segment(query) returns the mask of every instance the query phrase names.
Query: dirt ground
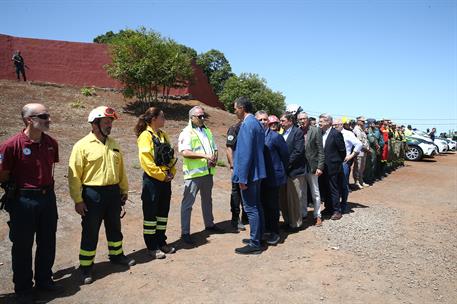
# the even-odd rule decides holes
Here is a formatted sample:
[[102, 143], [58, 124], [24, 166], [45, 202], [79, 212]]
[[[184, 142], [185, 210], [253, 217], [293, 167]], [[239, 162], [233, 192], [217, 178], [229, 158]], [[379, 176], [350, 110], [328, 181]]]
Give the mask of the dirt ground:
[[[48, 85], [0, 81], [0, 142], [21, 129], [20, 110], [25, 103], [34, 101], [44, 103], [49, 109], [52, 116], [51, 134], [59, 141], [60, 161], [55, 170], [56, 188], [59, 212], [56, 260], [54, 266], [55, 278], [64, 288], [64, 292], [55, 295], [36, 294], [38, 303], [321, 303], [457, 303], [457, 157], [453, 152], [419, 162], [410, 162], [371, 187], [350, 193], [352, 212], [339, 221], [326, 220], [319, 229], [308, 220], [301, 231], [291, 234], [282, 232], [280, 244], [269, 248], [259, 256], [242, 256], [234, 254], [234, 248], [241, 246], [241, 239], [248, 237], [248, 231], [239, 233], [230, 231], [229, 180], [230, 173], [227, 167], [218, 167], [213, 192], [213, 210], [216, 223], [227, 229], [227, 233], [210, 235], [204, 231], [199, 200], [194, 205], [191, 230], [199, 245], [195, 247], [184, 246], [180, 241], [180, 202], [182, 198], [183, 180], [180, 171], [182, 163], [178, 163], [178, 174], [172, 184], [173, 193], [167, 233], [169, 243], [178, 247], [178, 251], [163, 260], [152, 260], [146, 253], [142, 236], [141, 185], [141, 170], [138, 163], [135, 138], [132, 130], [137, 118], [125, 112], [115, 124], [112, 135], [121, 143], [129, 176], [130, 191], [126, 217], [122, 220], [125, 252], [139, 263], [130, 269], [112, 265], [108, 261], [105, 233], [101, 230], [94, 272], [94, 282], [90, 285], [81, 286], [79, 273], [77, 269], [81, 226], [68, 194], [66, 179], [67, 164], [72, 145], [90, 131], [85, 118], [92, 107], [104, 104], [111, 105], [120, 110], [126, 102], [119, 94], [98, 89], [96, 97], [83, 97], [77, 88], [64, 88]], [[6, 222], [9, 215], [0, 211], [0, 303], [14, 303], [10, 251], [11, 247]], [[172, 102], [165, 106], [165, 114], [168, 119], [165, 128], [176, 145], [179, 132], [187, 123], [187, 111], [199, 101], [186, 101], [180, 104]], [[208, 125], [212, 129], [221, 152], [220, 158], [226, 163], [224, 149], [226, 129], [237, 120], [235, 116], [221, 110], [205, 107], [210, 116]]]

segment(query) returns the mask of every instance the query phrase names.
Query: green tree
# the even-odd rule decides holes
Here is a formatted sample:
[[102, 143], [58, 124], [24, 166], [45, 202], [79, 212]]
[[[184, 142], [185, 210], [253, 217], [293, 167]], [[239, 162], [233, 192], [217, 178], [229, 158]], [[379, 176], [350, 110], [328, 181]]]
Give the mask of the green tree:
[[274, 92], [269, 88], [267, 87], [267, 83], [265, 79], [261, 78], [256, 74], [247, 73], [243, 73], [238, 76], [231, 76], [225, 83], [224, 88], [220, 96], [219, 96], [225, 107], [231, 112], [233, 112], [233, 101], [240, 96], [244, 96], [250, 99], [253, 103], [255, 110], [266, 110], [269, 114], [280, 115], [285, 109], [285, 96], [280, 92]]
[[205, 53], [199, 54], [196, 61], [198, 65], [202, 68], [208, 79], [214, 91], [219, 97], [223, 90], [225, 82], [234, 75], [231, 68], [230, 64], [223, 53], [217, 50], [213, 49]]
[[128, 97], [136, 96], [140, 101], [150, 101], [158, 99], [158, 94], [161, 90], [167, 100], [171, 88], [181, 87], [192, 80], [193, 72], [191, 64], [191, 58], [188, 53], [184, 52], [181, 46], [172, 40], [163, 38], [156, 32], [141, 28], [138, 30], [126, 30], [122, 31], [122, 35], [113, 36], [109, 42], [112, 61], [106, 68], [110, 76], [125, 84], [124, 95]]
[[112, 32], [114, 31], [109, 31], [104, 34], [98, 36], [93, 39], [93, 42], [96, 43], [103, 44], [107, 44], [119, 37], [125, 35], [123, 34], [128, 34], [132, 31], [128, 29], [126, 30], [121, 30], [117, 33]]
[[159, 84], [162, 88], [162, 95], [165, 96], [167, 101], [168, 99], [171, 88], [178, 88], [187, 86], [193, 77], [193, 71], [191, 63], [192, 58], [188, 48], [183, 48], [183, 46], [170, 39], [164, 41], [163, 57], [162, 70], [165, 72]]
[[[93, 39], [93, 43], [107, 44], [111, 43], [114, 39], [121, 37], [130, 35], [132, 32], [132, 30], [127, 29], [125, 30], [121, 30], [117, 33], [112, 32], [114, 31], [109, 31], [104, 34], [98, 36]], [[180, 44], [178, 44], [180, 49], [182, 53], [184, 53], [188, 55], [193, 59], [197, 59], [197, 54], [196, 50], [190, 47]], [[141, 31], [145, 28], [140, 28]]]

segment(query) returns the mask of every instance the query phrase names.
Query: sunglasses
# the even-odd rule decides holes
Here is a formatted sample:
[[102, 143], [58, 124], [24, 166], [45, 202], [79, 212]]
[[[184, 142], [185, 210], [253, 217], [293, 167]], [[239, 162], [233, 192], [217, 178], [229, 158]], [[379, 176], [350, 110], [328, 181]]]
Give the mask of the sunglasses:
[[42, 114], [31, 115], [28, 117], [36, 117], [41, 119], [46, 120], [50, 118], [50, 114], [46, 113], [42, 113]]
[[193, 115], [193, 116], [198, 118], [199, 119], [205, 119], [206, 117], [204, 114], [202, 115]]

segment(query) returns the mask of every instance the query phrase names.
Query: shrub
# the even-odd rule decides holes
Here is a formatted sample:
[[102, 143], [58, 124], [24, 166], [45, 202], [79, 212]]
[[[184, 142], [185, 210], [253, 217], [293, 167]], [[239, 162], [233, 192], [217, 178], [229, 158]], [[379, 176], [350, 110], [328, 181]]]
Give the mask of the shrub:
[[82, 87], [80, 91], [82, 95], [87, 96], [85, 97], [91, 96], [95, 96], [96, 94], [95, 88], [91, 87]]
[[79, 109], [81, 108], [85, 108], [85, 106], [81, 100], [77, 99], [75, 100], [69, 105], [73, 108]]

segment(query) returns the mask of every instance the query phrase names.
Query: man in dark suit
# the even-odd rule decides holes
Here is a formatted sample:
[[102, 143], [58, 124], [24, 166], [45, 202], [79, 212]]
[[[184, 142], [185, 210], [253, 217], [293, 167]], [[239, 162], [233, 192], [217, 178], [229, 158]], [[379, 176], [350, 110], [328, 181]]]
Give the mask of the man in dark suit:
[[302, 217], [301, 206], [306, 205], [304, 192], [306, 180], [305, 179], [305, 155], [304, 136], [302, 130], [295, 126], [295, 114], [286, 113], [281, 116], [280, 121], [283, 130], [282, 134], [287, 143], [289, 154], [289, 159], [288, 166], [286, 171], [288, 176], [286, 186], [281, 189], [280, 194], [280, 207], [284, 222], [287, 228], [292, 230], [298, 230], [302, 224]]
[[260, 242], [262, 237], [263, 217], [263, 212], [260, 197], [260, 192], [261, 180], [266, 177], [266, 171], [264, 157], [264, 152], [265, 136], [263, 128], [253, 115], [253, 107], [251, 102], [245, 97], [240, 97], [235, 100], [234, 105], [235, 113], [239, 119], [243, 121], [238, 134], [237, 141], [237, 146], [234, 155], [234, 164], [232, 182], [239, 184], [240, 189], [245, 211], [249, 220], [250, 228], [250, 240], [245, 240], [246, 246], [234, 249], [237, 254], [258, 254], [262, 251]]
[[332, 214], [331, 219], [334, 220], [339, 220], [342, 216], [342, 212], [340, 204], [340, 190], [342, 186], [342, 164], [346, 155], [346, 150], [343, 135], [332, 127], [333, 120], [331, 116], [327, 114], [321, 114], [319, 117], [319, 125], [323, 133], [323, 141], [325, 160], [324, 169], [324, 173], [321, 178], [321, 184], [320, 186], [324, 188], [324, 199], [326, 208], [323, 213]]
[[[322, 131], [315, 126], [310, 125], [307, 113], [303, 112], [298, 114], [298, 119], [300, 127], [304, 133], [305, 145], [306, 171], [305, 177], [306, 181], [304, 191], [305, 198], [304, 201], [307, 202], [307, 193], [308, 195], [307, 187], [309, 184], [310, 191], [314, 205], [314, 217], [316, 226], [321, 226], [322, 224], [320, 208], [321, 200], [318, 179], [323, 173], [324, 169], [324, 161], [325, 159], [322, 140]], [[306, 217], [307, 213], [307, 203], [301, 207], [303, 217]]]

